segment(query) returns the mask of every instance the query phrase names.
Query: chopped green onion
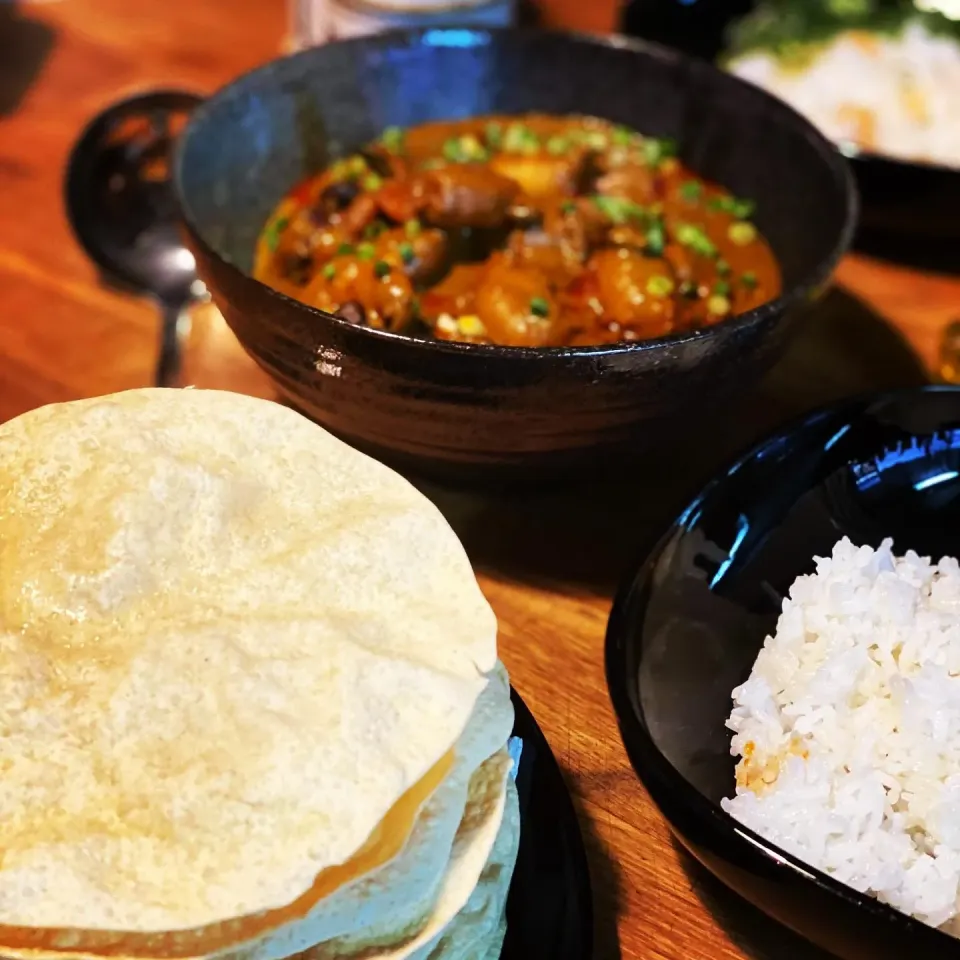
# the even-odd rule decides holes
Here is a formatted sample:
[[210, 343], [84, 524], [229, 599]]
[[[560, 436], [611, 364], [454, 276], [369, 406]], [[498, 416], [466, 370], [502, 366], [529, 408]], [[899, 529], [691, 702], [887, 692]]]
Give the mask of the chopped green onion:
[[519, 153], [529, 155], [537, 152], [540, 146], [538, 136], [531, 130], [521, 123], [515, 122], [508, 126], [502, 142], [503, 150], [512, 153]]
[[596, 151], [602, 151], [607, 149], [609, 142], [607, 135], [601, 131], [595, 130], [588, 130], [583, 133], [582, 139], [584, 144], [590, 149]]
[[731, 272], [731, 265], [723, 258], [717, 260], [716, 265], [717, 274], [723, 277], [729, 276]]
[[340, 256], [353, 254], [356, 250], [352, 244], [344, 242], [339, 245], [335, 255]]
[[715, 282], [712, 291], [713, 295], [729, 297], [731, 290], [731, 286], [729, 282], [722, 280]]
[[741, 282], [744, 287], [751, 290], [755, 289], [758, 285], [758, 279], [755, 273], [748, 271], [741, 276]]
[[566, 153], [570, 147], [570, 141], [565, 137], [557, 135], [550, 137], [546, 143], [546, 149], [548, 153], [554, 156], [560, 156]]
[[364, 235], [365, 239], [372, 240], [378, 237], [382, 233], [385, 228], [384, 224], [376, 221], [369, 224], [364, 228]]
[[629, 146], [633, 141], [635, 135], [633, 130], [621, 125], [617, 125], [612, 132], [612, 139], [614, 144], [618, 146]]
[[694, 180], [690, 180], [683, 183], [680, 188], [681, 198], [690, 203], [695, 203], [701, 198], [703, 191], [703, 185], [698, 181]]
[[745, 222], [734, 222], [728, 229], [728, 237], [736, 246], [746, 246], [753, 242], [757, 237], [757, 230], [751, 223]]
[[571, 200], [563, 200], [560, 205], [560, 210], [562, 214], [567, 215], [575, 212], [577, 208], [575, 202]]
[[327, 263], [323, 268], [322, 273], [323, 277], [328, 280], [331, 280], [335, 277], [336, 269], [333, 263]]
[[645, 240], [644, 254], [651, 257], [661, 257], [664, 252], [666, 244], [666, 237], [663, 220], [659, 218], [654, 218], [646, 229]]
[[675, 285], [672, 279], [664, 275], [654, 275], [649, 278], [646, 284], [646, 292], [655, 297], [662, 298], [668, 297], [675, 289]]
[[738, 220], [744, 220], [750, 217], [755, 209], [755, 204], [750, 200], [738, 198], [728, 195], [711, 198], [707, 207], [712, 210], [726, 213]]
[[281, 216], [269, 224], [264, 234], [267, 247], [270, 252], [275, 252], [279, 244], [280, 235], [289, 223], [289, 217]]
[[460, 151], [459, 138], [453, 137], [444, 142], [442, 149], [442, 153], [444, 158], [452, 162], [459, 162], [461, 156]]
[[711, 258], [717, 255], [717, 248], [707, 235], [701, 228], [691, 224], [679, 224], [676, 229], [677, 240], [684, 246], [688, 247], [695, 253], [702, 256]]
[[385, 129], [381, 136], [381, 142], [388, 152], [394, 154], [398, 154], [402, 152], [404, 147], [404, 132], [399, 126], [390, 126]]
[[374, 272], [377, 278], [383, 278], [390, 273], [390, 265], [384, 261], [380, 260], [374, 264]]
[[491, 122], [486, 124], [484, 132], [486, 141], [489, 147], [493, 149], [498, 149], [502, 142], [503, 133], [501, 124], [495, 122]]
[[592, 197], [592, 202], [601, 213], [615, 224], [620, 225], [627, 223], [630, 219], [644, 219], [647, 215], [647, 210], [640, 205], [626, 198], [597, 195]]
[[479, 139], [474, 134], [466, 134], [460, 137], [460, 147], [462, 156], [471, 161], [484, 161], [488, 159], [488, 153], [486, 149]]
[[407, 241], [403, 241], [398, 246], [398, 251], [404, 263], [409, 265], [415, 258], [415, 252], [412, 244]]
[[677, 152], [677, 145], [675, 141], [667, 138], [651, 138], [644, 139], [643, 144], [644, 158], [648, 166], [657, 166], [666, 159], [675, 156]]
[[404, 227], [404, 231], [407, 237], [414, 238], [420, 234], [422, 228], [418, 219], [410, 219], [405, 222]]
[[365, 242], [358, 245], [356, 249], [356, 253], [359, 259], [364, 260], [371, 260], [375, 255], [375, 248], [373, 244], [368, 242]]
[[533, 297], [530, 302], [530, 310], [533, 315], [542, 318], [546, 318], [549, 314], [549, 303], [544, 297]]
[[374, 173], [369, 173], [362, 179], [361, 184], [362, 188], [366, 191], [371, 192], [378, 191], [383, 184], [383, 178]]
[[458, 137], [448, 139], [443, 146], [443, 154], [446, 159], [452, 162], [463, 163], [468, 162], [483, 161], [488, 158], [488, 151], [476, 136], [472, 134], [465, 134]]
[[504, 149], [512, 152], [519, 151], [522, 147], [527, 138], [527, 131], [521, 124], [515, 123], [511, 123], [507, 128], [506, 133], [502, 141]]

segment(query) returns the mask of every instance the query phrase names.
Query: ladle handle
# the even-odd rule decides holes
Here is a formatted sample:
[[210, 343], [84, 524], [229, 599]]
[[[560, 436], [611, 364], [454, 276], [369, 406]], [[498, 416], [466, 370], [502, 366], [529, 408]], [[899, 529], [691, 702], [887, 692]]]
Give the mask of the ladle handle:
[[181, 332], [188, 317], [186, 302], [160, 300], [161, 316], [159, 354], [156, 366], [154, 382], [157, 387], [178, 387], [178, 379], [181, 367], [181, 352], [180, 348]]

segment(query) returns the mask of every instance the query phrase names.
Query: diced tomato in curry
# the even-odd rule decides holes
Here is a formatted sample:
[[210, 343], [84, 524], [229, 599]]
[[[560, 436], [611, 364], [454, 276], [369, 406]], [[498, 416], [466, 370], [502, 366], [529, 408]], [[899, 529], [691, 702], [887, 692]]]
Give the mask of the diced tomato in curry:
[[646, 339], [703, 327], [776, 298], [781, 288], [780, 271], [770, 247], [751, 222], [754, 204], [692, 174], [676, 158], [674, 145], [595, 118], [529, 115], [520, 117], [488, 117], [386, 130], [379, 140], [297, 185], [280, 203], [261, 234], [255, 257], [255, 277], [288, 295], [357, 324], [443, 339], [516, 346], [590, 345]]

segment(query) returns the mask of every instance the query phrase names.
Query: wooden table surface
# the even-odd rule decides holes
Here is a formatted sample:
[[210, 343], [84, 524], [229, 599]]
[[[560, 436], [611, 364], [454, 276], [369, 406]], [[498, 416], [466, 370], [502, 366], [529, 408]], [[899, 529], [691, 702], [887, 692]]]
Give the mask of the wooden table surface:
[[[276, 54], [287, 22], [283, 0], [164, 0], [62, 0], [16, 8], [0, 2], [0, 419], [42, 404], [149, 384], [154, 360], [156, 316], [150, 303], [107, 289], [71, 236], [62, 208], [60, 183], [69, 148], [84, 123], [108, 102], [139, 88], [171, 84], [206, 92]], [[590, 856], [597, 917], [597, 957], [709, 960], [743, 957], [808, 960], [822, 956], [725, 892], [679, 851], [626, 761], [605, 688], [602, 664], [604, 629], [618, 566], [609, 559], [630, 552], [629, 532], [585, 521], [571, 522], [570, 503], [537, 508], [551, 527], [538, 551], [523, 543], [509, 511], [494, 504], [466, 504], [454, 497], [451, 502], [500, 621], [502, 654], [517, 687], [538, 718], [563, 767], [578, 806]], [[869, 307], [876, 322], [898, 329], [926, 365], [934, 360], [939, 330], [960, 310], [960, 282], [851, 257], [841, 267], [839, 283]], [[196, 313], [185, 378], [197, 384], [273, 395], [270, 385], [240, 350], [214, 309]], [[552, 22], [598, 30], [610, 22], [610, 4], [555, 0], [547, 8]], [[556, 563], [565, 549], [572, 566]]]

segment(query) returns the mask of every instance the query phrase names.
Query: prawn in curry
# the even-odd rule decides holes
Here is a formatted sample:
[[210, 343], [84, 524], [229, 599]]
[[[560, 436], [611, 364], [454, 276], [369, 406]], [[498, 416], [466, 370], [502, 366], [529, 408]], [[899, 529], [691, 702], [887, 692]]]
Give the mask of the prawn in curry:
[[595, 118], [530, 115], [518, 117], [487, 117], [385, 130], [378, 140], [299, 184], [280, 203], [257, 241], [254, 276], [293, 298], [357, 324], [408, 334], [468, 342], [530, 347], [601, 344], [646, 339], [703, 327], [757, 306], [780, 294], [780, 273], [772, 251], [751, 220], [754, 204], [692, 174], [677, 158], [675, 145]]

